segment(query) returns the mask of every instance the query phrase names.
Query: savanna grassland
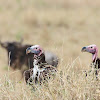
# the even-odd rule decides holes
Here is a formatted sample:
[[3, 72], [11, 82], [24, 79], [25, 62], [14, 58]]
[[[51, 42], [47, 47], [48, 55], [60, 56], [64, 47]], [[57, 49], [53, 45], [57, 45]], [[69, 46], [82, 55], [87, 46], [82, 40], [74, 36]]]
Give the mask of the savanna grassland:
[[[90, 69], [91, 55], [87, 53], [82, 53], [81, 50], [82, 47], [91, 44], [96, 44], [100, 50], [100, 1], [98, 0], [0, 0], [0, 40], [3, 41], [18, 41], [22, 38], [24, 39], [23, 44], [38, 44], [40, 45], [46, 50], [52, 51], [58, 55], [60, 59], [60, 62], [58, 67], [58, 71], [56, 77], [53, 79], [49, 80], [48, 84], [42, 85], [43, 86], [35, 85], [35, 90], [34, 90], [29, 86], [25, 84], [24, 79], [21, 79], [21, 75], [19, 70], [15, 70], [15, 71], [9, 68], [7, 60], [7, 54], [5, 50], [0, 47], [0, 100], [56, 100], [100, 100], [100, 80], [96, 80], [93, 74], [92, 73], [86, 77], [85, 76], [85, 70], [89, 71]], [[100, 51], [99, 54], [100, 56]]]

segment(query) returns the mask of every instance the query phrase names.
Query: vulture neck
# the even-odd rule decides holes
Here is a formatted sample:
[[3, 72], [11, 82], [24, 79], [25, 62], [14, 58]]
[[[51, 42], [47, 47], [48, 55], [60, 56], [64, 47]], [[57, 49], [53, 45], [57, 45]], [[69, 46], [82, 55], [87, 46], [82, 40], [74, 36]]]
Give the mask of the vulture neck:
[[41, 64], [46, 63], [45, 59], [45, 55], [43, 54], [40, 55], [42, 56], [39, 56], [35, 58], [34, 59], [34, 63], [33, 61], [34, 68], [37, 68], [35, 69], [39, 68], [39, 64], [41, 67]]
[[[42, 55], [34, 59], [33, 66], [34, 64], [33, 73], [33, 78], [35, 79], [38, 72], [39, 75], [38, 76], [41, 74], [39, 73], [45, 69], [41, 70], [40, 69], [42, 63], [46, 63], [45, 59], [45, 55], [44, 54], [40, 54]], [[40, 65], [40, 66], [39, 67], [39, 65]]]
[[97, 52], [94, 54], [92, 54], [92, 61], [95, 62], [96, 61], [98, 57], [98, 53]]
[[37, 61], [39, 65], [40, 64], [46, 63], [45, 58], [44, 52], [43, 54], [40, 55], [42, 56], [37, 57]]

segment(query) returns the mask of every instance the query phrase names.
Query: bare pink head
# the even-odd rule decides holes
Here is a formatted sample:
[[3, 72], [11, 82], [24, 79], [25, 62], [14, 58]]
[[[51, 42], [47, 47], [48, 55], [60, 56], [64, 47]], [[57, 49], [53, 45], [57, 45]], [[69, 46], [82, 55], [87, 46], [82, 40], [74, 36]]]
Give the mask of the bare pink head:
[[84, 52], [88, 52], [92, 54], [92, 61], [95, 61], [97, 59], [98, 55], [98, 49], [96, 45], [94, 44], [92, 45], [91, 45], [83, 47], [81, 51]]
[[29, 53], [33, 53], [35, 57], [38, 56], [42, 56], [40, 55], [44, 53], [44, 51], [39, 45], [35, 45], [30, 47], [29, 46], [26, 50], [27, 55]]

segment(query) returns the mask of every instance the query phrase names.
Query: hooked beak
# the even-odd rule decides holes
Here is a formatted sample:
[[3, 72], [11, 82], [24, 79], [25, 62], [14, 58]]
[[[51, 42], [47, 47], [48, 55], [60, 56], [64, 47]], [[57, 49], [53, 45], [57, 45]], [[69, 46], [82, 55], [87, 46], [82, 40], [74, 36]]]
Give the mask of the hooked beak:
[[81, 52], [87, 52], [86, 46], [85, 48], [84, 46], [81, 50]]
[[26, 50], [26, 54], [32, 53], [31, 52], [31, 48], [29, 46]]
[[26, 54], [33, 53], [33, 54], [37, 54], [41, 51], [37, 51], [33, 49], [35, 48], [28, 47], [26, 50]]

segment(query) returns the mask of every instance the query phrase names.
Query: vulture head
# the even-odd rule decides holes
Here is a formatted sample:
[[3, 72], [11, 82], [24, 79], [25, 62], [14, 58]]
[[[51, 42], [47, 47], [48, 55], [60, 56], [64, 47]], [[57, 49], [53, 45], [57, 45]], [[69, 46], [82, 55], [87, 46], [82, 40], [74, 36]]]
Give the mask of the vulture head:
[[40, 57], [43, 53], [44, 55], [44, 50], [38, 45], [33, 45], [35, 46], [28, 47], [26, 50], [26, 54], [32, 53], [33, 55], [34, 53], [34, 58]]
[[83, 47], [81, 51], [83, 52], [87, 52], [92, 54], [92, 60], [95, 61], [93, 60], [97, 59], [98, 53], [98, 49], [96, 45], [94, 44], [92, 45], [91, 45]]

